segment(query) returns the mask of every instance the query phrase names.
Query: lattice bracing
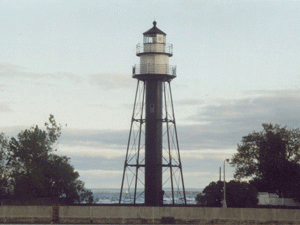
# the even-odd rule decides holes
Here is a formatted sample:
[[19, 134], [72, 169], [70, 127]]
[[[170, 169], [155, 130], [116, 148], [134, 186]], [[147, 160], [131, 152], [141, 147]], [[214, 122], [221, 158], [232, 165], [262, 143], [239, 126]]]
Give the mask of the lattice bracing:
[[[145, 82], [139, 80], [137, 85], [136, 94], [130, 130], [123, 175], [120, 197], [120, 203], [129, 204], [144, 204], [145, 177], [145, 128], [146, 124], [145, 113]], [[170, 82], [163, 82], [163, 96], [162, 100], [163, 104], [162, 123], [163, 130], [162, 157], [162, 163], [161, 167], [162, 173], [162, 190], [164, 191], [163, 204], [186, 204], [186, 199], [183, 178], [182, 168], [176, 127]]]
[[144, 113], [145, 99], [145, 91], [144, 82], [138, 80], [137, 86], [134, 106], [128, 142], [123, 174], [122, 183], [119, 202], [131, 204], [144, 203], [143, 192], [145, 184], [144, 180], [145, 158], [145, 117]]

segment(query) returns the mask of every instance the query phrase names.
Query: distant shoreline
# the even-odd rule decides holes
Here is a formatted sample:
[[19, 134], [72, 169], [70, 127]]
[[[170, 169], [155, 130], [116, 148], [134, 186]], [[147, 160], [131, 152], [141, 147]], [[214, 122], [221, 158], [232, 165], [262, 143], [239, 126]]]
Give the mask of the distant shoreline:
[[[113, 192], [120, 192], [120, 188], [86, 188], [92, 191], [93, 193], [96, 192], [110, 191]], [[188, 192], [200, 192], [205, 188], [185, 188], [185, 191]], [[171, 188], [166, 188], [165, 191], [171, 191]], [[139, 188], [138, 187], [137, 191], [143, 191], [143, 189]]]

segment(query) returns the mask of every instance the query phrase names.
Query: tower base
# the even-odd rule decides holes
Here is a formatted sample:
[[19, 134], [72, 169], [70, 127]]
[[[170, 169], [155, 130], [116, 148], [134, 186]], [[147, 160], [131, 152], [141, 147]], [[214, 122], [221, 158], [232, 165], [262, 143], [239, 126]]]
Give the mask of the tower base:
[[[147, 81], [138, 79], [137, 85], [129, 136], [124, 166], [119, 203], [122, 204], [143, 204], [151, 206], [167, 205], [182, 204], [186, 204], [186, 199], [180, 155], [175, 119], [170, 80], [161, 80], [160, 94], [161, 98], [160, 114], [160, 118], [156, 117], [156, 121], [151, 119], [149, 115], [149, 110], [151, 110], [151, 106], [146, 107], [146, 102], [150, 95], [148, 89], [146, 97]], [[152, 140], [146, 137], [146, 133], [151, 133], [148, 129], [152, 129], [153, 123], [157, 123], [158, 128], [155, 128], [155, 134], [161, 135], [161, 139], [155, 139], [155, 143], [153, 144]], [[158, 159], [151, 160], [151, 157], [157, 157]], [[160, 145], [155, 147], [151, 149], [152, 145]], [[150, 176], [154, 173], [154, 177]], [[161, 128], [158, 127], [161, 123]]]

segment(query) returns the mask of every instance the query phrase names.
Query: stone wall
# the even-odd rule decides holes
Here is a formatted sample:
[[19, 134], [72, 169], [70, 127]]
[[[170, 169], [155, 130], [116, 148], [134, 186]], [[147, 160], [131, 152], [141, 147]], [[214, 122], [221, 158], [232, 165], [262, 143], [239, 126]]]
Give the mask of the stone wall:
[[59, 213], [60, 217], [59, 221], [62, 223], [152, 223], [152, 224], [164, 222], [167, 223], [171, 223], [208, 224], [288, 224], [300, 224], [300, 210], [280, 209], [258, 209], [226, 208], [228, 209], [220, 208], [184, 207], [132, 207], [116, 206], [112, 207], [106, 206], [83, 207], [77, 206], [61, 206]]
[[80, 223], [121, 224], [119, 223], [144, 224], [148, 223], [155, 224], [166, 224], [170, 223], [185, 224], [272, 224], [294, 224], [300, 225], [300, 210], [292, 209], [282, 209], [234, 208], [215, 208], [193, 207], [147, 207], [139, 206], [137, 207], [127, 206], [43, 206], [0, 206], [0, 223], [74, 223], [72, 224]]
[[0, 206], [0, 223], [50, 223], [52, 218], [52, 207], [50, 206]]
[[278, 195], [274, 194], [272, 194], [265, 192], [259, 192], [258, 195], [258, 201], [259, 199], [258, 205], [280, 206], [284, 206], [299, 207], [300, 205], [300, 203], [291, 198], [279, 198]]

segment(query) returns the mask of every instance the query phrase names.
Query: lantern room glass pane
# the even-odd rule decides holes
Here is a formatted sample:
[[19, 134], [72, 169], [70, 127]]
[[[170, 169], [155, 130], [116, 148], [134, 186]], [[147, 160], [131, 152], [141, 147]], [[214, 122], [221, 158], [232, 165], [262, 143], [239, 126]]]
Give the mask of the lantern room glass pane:
[[156, 43], [157, 41], [156, 40], [156, 36], [154, 35], [149, 36], [151, 35], [146, 35], [148, 36], [144, 36], [144, 43]]

